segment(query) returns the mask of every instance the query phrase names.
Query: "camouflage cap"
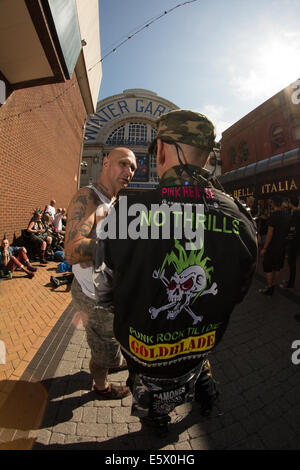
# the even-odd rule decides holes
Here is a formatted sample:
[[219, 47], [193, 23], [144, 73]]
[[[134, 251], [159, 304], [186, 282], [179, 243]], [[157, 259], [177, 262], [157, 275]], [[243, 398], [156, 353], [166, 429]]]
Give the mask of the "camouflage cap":
[[[209, 150], [212, 150], [215, 145], [216, 130], [214, 124], [204, 115], [198, 112], [187, 110], [180, 110], [175, 110], [161, 116], [156, 122], [157, 130], [156, 139], [161, 139], [165, 141], [178, 142], [198, 147]], [[149, 152], [152, 153], [155, 141], [149, 146]]]

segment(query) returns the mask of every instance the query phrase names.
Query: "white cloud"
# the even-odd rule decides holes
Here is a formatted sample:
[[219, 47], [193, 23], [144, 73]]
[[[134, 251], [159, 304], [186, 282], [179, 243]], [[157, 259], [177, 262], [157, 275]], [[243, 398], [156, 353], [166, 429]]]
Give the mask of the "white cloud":
[[232, 125], [233, 123], [226, 119], [226, 115], [227, 111], [224, 107], [212, 104], [207, 104], [200, 110], [198, 111], [206, 115], [214, 124], [216, 128], [217, 135], [216, 139], [218, 142], [221, 138], [221, 136], [222, 132]]
[[288, 31], [279, 32], [275, 35], [270, 35], [262, 42], [257, 45], [253, 44], [252, 49], [244, 50], [240, 49], [236, 63], [228, 66], [230, 78], [230, 84], [233, 88], [235, 93], [241, 100], [246, 101], [264, 100], [269, 98], [296, 80], [299, 75], [299, 63], [300, 49], [299, 32]]

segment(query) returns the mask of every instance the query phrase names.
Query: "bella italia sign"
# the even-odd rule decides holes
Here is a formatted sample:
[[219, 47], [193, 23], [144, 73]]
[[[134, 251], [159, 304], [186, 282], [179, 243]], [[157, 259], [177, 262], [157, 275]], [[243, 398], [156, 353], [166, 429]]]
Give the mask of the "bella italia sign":
[[[262, 184], [257, 188], [256, 195], [271, 195], [275, 193], [281, 193], [291, 191], [297, 191], [299, 188], [299, 183], [298, 186], [294, 178], [287, 178], [285, 179], [279, 180], [269, 183]], [[243, 187], [231, 190], [232, 196], [240, 198], [240, 197], [255, 196], [255, 191], [253, 185], [248, 187]]]
[[85, 137], [89, 140], [95, 140], [100, 130], [112, 121], [122, 118], [131, 117], [151, 117], [157, 119], [163, 114], [172, 110], [167, 106], [154, 100], [143, 98], [128, 98], [113, 101], [98, 109], [96, 113], [89, 118], [86, 127]]

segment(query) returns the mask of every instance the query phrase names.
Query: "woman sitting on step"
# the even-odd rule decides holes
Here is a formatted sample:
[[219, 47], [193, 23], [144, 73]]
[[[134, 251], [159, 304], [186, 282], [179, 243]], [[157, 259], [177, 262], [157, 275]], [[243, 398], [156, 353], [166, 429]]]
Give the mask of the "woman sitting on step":
[[38, 209], [34, 213], [32, 218], [29, 223], [27, 230], [30, 236], [32, 244], [34, 245], [37, 251], [39, 251], [40, 263], [43, 264], [48, 264], [45, 256], [47, 248], [51, 247], [52, 239], [47, 233], [47, 229], [43, 226], [41, 219], [41, 213]]
[[18, 268], [22, 271], [28, 274], [28, 278], [32, 279], [37, 269], [30, 264], [27, 254], [26, 248], [22, 247], [18, 247], [10, 246], [6, 234], [1, 242], [0, 253], [0, 274], [2, 278], [7, 275], [11, 278], [14, 271]]

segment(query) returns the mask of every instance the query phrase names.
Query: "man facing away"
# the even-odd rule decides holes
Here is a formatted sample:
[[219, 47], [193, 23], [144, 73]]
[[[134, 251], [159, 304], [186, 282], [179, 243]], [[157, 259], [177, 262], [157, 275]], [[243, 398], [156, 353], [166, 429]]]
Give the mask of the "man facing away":
[[300, 251], [300, 219], [299, 198], [295, 196], [290, 198], [289, 202], [289, 206], [292, 213], [289, 226], [289, 233], [287, 239], [288, 267], [289, 265], [289, 279], [281, 284], [281, 287], [289, 289], [293, 289], [295, 286], [297, 265], [297, 261]]
[[74, 277], [71, 289], [73, 302], [77, 308], [86, 319], [85, 323], [88, 344], [91, 350], [90, 370], [94, 380], [94, 390], [103, 398], [112, 399], [125, 397], [130, 393], [129, 388], [108, 383], [108, 374], [109, 368], [120, 368], [123, 359], [118, 344], [113, 336], [113, 311], [110, 305], [95, 310], [95, 299], [94, 286], [92, 280], [92, 257], [96, 241], [96, 224], [105, 218], [110, 207], [120, 190], [126, 187], [131, 180], [136, 169], [136, 157], [130, 149], [120, 147], [113, 150], [103, 160], [102, 170], [95, 184], [88, 187], [81, 188], [73, 198], [69, 206], [65, 240], [65, 258], [71, 264]]
[[260, 293], [264, 295], [272, 296], [279, 279], [280, 271], [283, 267], [286, 247], [286, 238], [288, 231], [288, 226], [289, 218], [282, 209], [282, 198], [275, 194], [272, 198], [272, 206], [273, 212], [269, 218], [267, 223], [268, 227], [264, 245], [260, 253], [263, 257], [263, 267], [266, 277], [267, 286], [264, 288], [259, 290]]
[[[114, 332], [127, 362], [130, 375], [128, 381], [133, 394], [132, 414], [140, 417], [141, 421], [155, 426], [158, 430], [165, 429], [170, 418], [167, 414], [182, 402], [195, 400], [201, 402], [201, 411], [205, 414], [210, 411], [215, 395], [207, 355], [220, 341], [227, 327], [232, 310], [237, 303], [241, 302], [249, 288], [256, 266], [257, 244], [255, 223], [246, 207], [223, 192], [217, 182], [209, 179], [209, 173], [203, 168], [214, 146], [215, 126], [203, 115], [194, 111], [176, 110], [162, 116], [157, 121], [157, 135], [148, 152], [156, 154], [157, 171], [160, 179], [159, 187], [145, 196], [143, 192], [120, 199], [105, 221], [95, 254], [95, 286], [98, 305], [102, 303], [101, 289], [97, 289], [97, 276], [101, 274], [102, 261], [113, 271], [113, 301], [115, 308]], [[199, 244], [199, 233], [203, 234]]]

